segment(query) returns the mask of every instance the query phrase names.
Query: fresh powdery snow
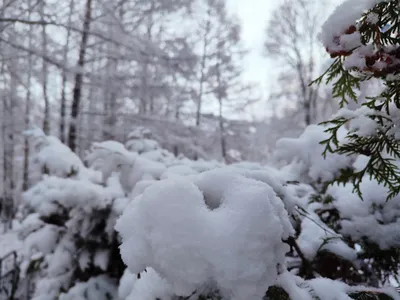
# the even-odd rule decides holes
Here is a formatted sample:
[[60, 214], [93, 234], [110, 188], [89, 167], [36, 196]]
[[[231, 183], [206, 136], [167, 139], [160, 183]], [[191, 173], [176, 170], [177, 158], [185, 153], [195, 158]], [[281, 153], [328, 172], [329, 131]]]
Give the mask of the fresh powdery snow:
[[26, 134], [34, 140], [34, 145], [36, 152], [34, 163], [37, 164], [40, 169], [46, 169], [46, 173], [60, 177], [67, 177], [68, 174], [77, 173], [84, 167], [79, 157], [66, 146], [57, 138], [52, 136], [46, 136], [41, 129], [36, 129], [31, 131], [27, 131]]
[[13, 230], [0, 235], [0, 258], [5, 256], [14, 251], [19, 252], [22, 246], [22, 243], [20, 239], [18, 239], [18, 232], [17, 230]]
[[349, 247], [342, 239], [341, 235], [336, 233], [321, 221], [318, 215], [313, 211], [321, 207], [320, 203], [312, 203], [309, 207], [309, 214], [301, 221], [301, 232], [297, 240], [297, 242], [305, 257], [310, 260], [314, 259], [318, 251], [327, 251], [335, 254], [349, 261], [354, 261], [357, 257], [355, 249]]
[[147, 187], [142, 194], [132, 201], [117, 222], [116, 227], [122, 238], [121, 252], [123, 259], [132, 273], [139, 273], [150, 267], [161, 277], [165, 279], [174, 294], [188, 296], [195, 290], [210, 282], [216, 282], [224, 295], [236, 300], [261, 299], [268, 287], [275, 283], [278, 273], [284, 270], [287, 245], [281, 242], [293, 232], [286, 210], [282, 202], [271, 187], [264, 183], [227, 172], [216, 172], [210, 171], [193, 180], [181, 178], [166, 179]]
[[[310, 125], [305, 130], [298, 138], [283, 138], [278, 141], [276, 147], [274, 154], [274, 159], [286, 165], [285, 169], [292, 173], [293, 179], [303, 182], [309, 183], [314, 182], [325, 182], [333, 180], [340, 170], [350, 165], [352, 161], [352, 157], [335, 154], [329, 154], [325, 159], [322, 155], [325, 147], [319, 143], [328, 138], [330, 134], [325, 132], [326, 127], [315, 125]], [[339, 133], [338, 140], [344, 139], [346, 133], [343, 128]]]
[[[333, 196], [335, 200], [333, 204], [339, 211], [343, 219], [341, 223], [342, 228], [341, 231], [343, 235], [350, 236], [354, 239], [366, 238], [370, 242], [374, 242], [382, 249], [387, 249], [391, 247], [400, 247], [400, 195], [389, 201], [386, 199], [388, 192], [387, 188], [377, 183], [376, 180], [365, 177], [361, 183], [360, 188], [364, 199], [360, 199], [357, 194], [352, 191], [353, 187], [350, 185], [331, 186], [328, 191]], [[365, 164], [366, 157], [359, 157], [355, 164], [356, 166]]]
[[349, 51], [356, 47], [361, 45], [360, 39], [360, 35], [356, 33], [350, 34], [344, 37], [342, 36], [351, 25], [355, 25], [355, 21], [361, 18], [363, 13], [378, 3], [383, 1], [381, 0], [346, 0], [335, 9], [335, 10], [325, 22], [322, 27], [320, 38], [324, 46], [329, 49], [330, 52]]
[[86, 159], [89, 165], [101, 171], [103, 175], [103, 179], [104, 183], [115, 171], [119, 173], [120, 182], [126, 193], [130, 193], [133, 186], [141, 180], [146, 179], [159, 179], [162, 173], [166, 170], [165, 166], [161, 163], [148, 159], [126, 149], [123, 144], [113, 141], [105, 141], [107, 142], [94, 143], [91, 150], [91, 153], [87, 155]]
[[174, 295], [171, 285], [157, 273], [151, 268], [147, 268], [145, 272], [142, 274], [140, 279], [138, 279], [136, 274], [132, 274], [127, 268], [120, 281], [118, 292], [119, 299], [132, 300], [153, 300], [158, 299], [167, 300], [171, 300]]
[[391, 288], [383, 288], [379, 289], [362, 286], [350, 286], [340, 281], [337, 281], [326, 278], [317, 278], [309, 280], [305, 280], [288, 272], [285, 272], [278, 277], [277, 284], [281, 286], [289, 295], [292, 300], [312, 300], [316, 299], [327, 300], [352, 300], [353, 298], [349, 297], [349, 293], [360, 291], [378, 292], [384, 292], [392, 297], [392, 299], [399, 300], [400, 298], [397, 292]]
[[[55, 155], [44, 155], [53, 151], [70, 155], [65, 146], [55, 138], [49, 138], [37, 132], [39, 162], [47, 168], [48, 174], [40, 177], [40, 181], [24, 194], [24, 204], [30, 212], [23, 221], [18, 232], [23, 243], [9, 246], [19, 251], [22, 262], [20, 275], [25, 276], [32, 262], [41, 263], [40, 277], [36, 279], [35, 300], [104, 299], [133, 300], [176, 300], [178, 295], [195, 300], [200, 295], [212, 295], [211, 299], [219, 299], [216, 295], [222, 294], [224, 300], [261, 300], [270, 286], [279, 285], [287, 291], [293, 300], [312, 300], [316, 295], [322, 300], [349, 300], [348, 293], [354, 289], [343, 283], [322, 278], [307, 281], [295, 275], [301, 263], [299, 256], [292, 256], [291, 272], [287, 272], [286, 263], [289, 247], [284, 241], [292, 235], [307, 260], [313, 260], [323, 250], [356, 264], [360, 261], [355, 250], [343, 241], [343, 236], [358, 240], [364, 237], [384, 248], [400, 245], [400, 237], [397, 233], [400, 210], [397, 199], [385, 202], [386, 189], [371, 180], [363, 180], [362, 187], [365, 197], [363, 202], [351, 190], [351, 185], [329, 187], [326, 193], [333, 197], [329, 204], [316, 201], [310, 203], [311, 196], [320, 193], [323, 184], [337, 176], [342, 168], [354, 167], [357, 171], [365, 162], [365, 158], [329, 154], [325, 160], [322, 155], [324, 147], [319, 143], [328, 137], [323, 126], [311, 125], [297, 138], [283, 138], [277, 144], [273, 165], [267, 166], [244, 162], [227, 165], [214, 161], [193, 161], [183, 157], [176, 157], [164, 149], [157, 149], [152, 142], [131, 152], [123, 144], [113, 141], [95, 143], [86, 157], [87, 166], [76, 157], [57, 162]], [[351, 130], [373, 132], [373, 124], [366, 119], [368, 112], [360, 108], [356, 111], [342, 110], [342, 114], [353, 118]], [[122, 260], [128, 266], [119, 283], [105, 275], [113, 264], [119, 243]], [[341, 219], [341, 229], [335, 232], [323, 222], [319, 209], [338, 209]], [[105, 274], [79, 281], [74, 274], [83, 274], [94, 267]], [[132, 134], [133, 144], [139, 145], [141, 140]], [[339, 141], [344, 140], [347, 131], [339, 132]], [[300, 230], [295, 237], [294, 225]], [[101, 227], [101, 236], [95, 231]]]
[[78, 283], [67, 292], [60, 295], [59, 300], [103, 300], [116, 299], [117, 295], [117, 292], [115, 280], [111, 279], [106, 276], [102, 275], [97, 277], [90, 278], [87, 282]]

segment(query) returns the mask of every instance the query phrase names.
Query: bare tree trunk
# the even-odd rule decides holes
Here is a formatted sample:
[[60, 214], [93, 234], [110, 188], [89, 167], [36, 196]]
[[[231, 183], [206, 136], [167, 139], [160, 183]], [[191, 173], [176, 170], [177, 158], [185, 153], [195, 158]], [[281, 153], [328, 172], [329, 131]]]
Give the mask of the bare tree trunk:
[[[6, 109], [6, 103], [7, 99], [5, 93], [1, 95], [1, 99], [0, 99], [2, 119], [1, 126], [1, 142], [0, 144], [2, 152], [1, 154], [2, 162], [2, 179], [1, 186], [2, 188], [0, 196], [0, 222], [4, 222], [4, 216], [6, 204], [6, 198], [5, 198], [7, 186], [7, 163], [6, 158], [7, 154], [6, 145], [7, 144], [6, 131], [7, 130], [6, 125], [7, 116]], [[5, 74], [5, 62], [3, 59], [1, 62], [1, 74]], [[5, 91], [6, 84], [4, 79], [4, 83], [3, 90]], [[2, 46], [1, 42], [0, 46]]]
[[[48, 68], [47, 63], [45, 59], [42, 59], [42, 88], [45, 107], [44, 105], [44, 111], [43, 130], [45, 134], [49, 134], [50, 126], [49, 122], [50, 120], [50, 105], [48, 95], [47, 83], [48, 79]], [[46, 57], [47, 55], [47, 40], [46, 27], [44, 24], [42, 27], [42, 46], [43, 56]], [[41, 1], [41, 20], [44, 21], [45, 7], [45, 1]]]
[[[309, 102], [306, 102], [305, 101], [303, 108], [304, 106], [305, 120], [305, 125], [308, 126], [311, 124], [311, 106]], [[307, 101], [310, 99], [306, 99], [306, 101]]]
[[[150, 110], [151, 112], [151, 97], [149, 91], [149, 76], [151, 76], [149, 71], [149, 67], [150, 61], [149, 56], [145, 56], [144, 61], [142, 65], [141, 88], [140, 103], [140, 113], [146, 114]], [[155, 1], [153, 0], [151, 2], [150, 12], [147, 20], [146, 29], [146, 38], [150, 43], [153, 39], [153, 35], [152, 33], [154, 24], [153, 23], [153, 15], [152, 11], [154, 10], [155, 6]]]
[[[108, 76], [105, 76], [106, 80], [110, 81], [112, 82], [107, 83], [107, 91], [105, 97], [105, 101], [104, 122], [105, 126], [103, 129], [103, 138], [108, 140], [117, 139], [117, 132], [115, 131], [115, 127], [117, 123], [117, 116], [119, 88], [119, 82], [116, 81], [115, 78], [118, 72], [119, 62], [118, 56], [120, 53], [120, 49], [114, 44], [106, 44], [106, 51], [110, 54], [110, 58], [107, 60], [107, 64], [106, 68]], [[118, 22], [123, 22], [124, 16], [124, 7], [123, 2], [120, 7], [118, 16], [119, 18], [116, 23], [115, 18], [111, 17], [107, 22], [109, 26], [108, 33], [112, 35], [118, 34]], [[117, 57], [113, 57], [114, 54]]]
[[227, 155], [225, 129], [224, 123], [223, 112], [223, 101], [221, 97], [219, 100], [218, 98], [219, 106], [219, 121], [220, 135], [221, 153], [221, 154], [225, 161], [227, 157]]
[[82, 74], [82, 70], [84, 66], [85, 62], [85, 57], [89, 34], [91, 20], [92, 4], [92, 0], [86, 0], [85, 15], [83, 26], [82, 38], [80, 46], [78, 62], [77, 64], [78, 70], [75, 77], [75, 85], [73, 91], [73, 99], [71, 109], [71, 122], [69, 128], [68, 144], [72, 151], [76, 151], [77, 131], [77, 121], [79, 113], [81, 99], [83, 79]]
[[[2, 179], [0, 183], [0, 221], [2, 221], [3, 208], [5, 203], [4, 197], [6, 186], [6, 165], [5, 161], [6, 151], [6, 119], [7, 115], [5, 110], [6, 108], [6, 103], [7, 99], [6, 98], [5, 93], [0, 93], [0, 110], [2, 123], [1, 121], [1, 139], [0, 143], [2, 167], [1, 171]], [[1, 60], [0, 70], [1, 74], [5, 74], [5, 60]], [[0, 49], [2, 55], [5, 51], [4, 43], [0, 40]], [[1, 6], [0, 13], [0, 18], [3, 18], [5, 13], [5, 9]], [[6, 84], [4, 79], [4, 85], [1, 89], [5, 92]], [[1, 27], [0, 32], [1, 34]]]
[[[207, 57], [208, 45], [209, 42], [208, 37], [211, 27], [211, 23], [210, 19], [208, 19], [206, 25], [205, 31], [203, 37], [203, 50], [202, 54], [200, 70], [199, 91], [197, 104], [196, 115], [196, 126], [200, 125], [203, 96], [204, 85], [205, 77], [205, 69]], [[211, 11], [209, 8], [208, 13], [208, 18], [210, 18]]]
[[[66, 119], [65, 121], [66, 113], [66, 95], [67, 73], [65, 69], [65, 67], [62, 71], [62, 88], [61, 92], [60, 115], [60, 122], [59, 133], [61, 142], [65, 143], [65, 135]], [[68, 59], [69, 45], [71, 32], [70, 28], [72, 24], [72, 16], [74, 8], [74, 0], [71, 0], [70, 4], [70, 8], [68, 18], [68, 27], [66, 39], [66, 44], [64, 50], [63, 57], [63, 61], [67, 66], [68, 64]]]
[[15, 131], [14, 118], [14, 110], [16, 106], [16, 94], [17, 87], [16, 80], [15, 76], [12, 76], [10, 82], [10, 91], [8, 113], [10, 121], [7, 135], [8, 137], [7, 143], [8, 142], [6, 161], [7, 165], [6, 165], [8, 181], [8, 188], [6, 194], [7, 207], [6, 211], [7, 217], [7, 229], [12, 229], [12, 221], [14, 217], [14, 198], [15, 194], [14, 165], [15, 152], [14, 150], [15, 140], [14, 129]]
[[[90, 118], [87, 116], [85, 116], [86, 126], [86, 130], [90, 133], [85, 140], [85, 148], [87, 149], [94, 140], [96, 140], [96, 136], [94, 133], [98, 130], [97, 125], [101, 123], [102, 119], [102, 116], [94, 116]], [[88, 108], [89, 112], [96, 111], [99, 103], [96, 101], [100, 92], [92, 83], [89, 88], [88, 95], [87, 100], [88, 98]], [[90, 67], [91, 73], [95, 74], [99, 72], [100, 66], [100, 62], [94, 62]], [[92, 50], [96, 53], [98, 51], [98, 47]]]
[[[14, 175], [14, 147], [15, 143], [14, 138], [14, 110], [16, 106], [16, 98], [17, 84], [15, 76], [11, 74], [8, 84], [4, 79], [4, 91], [8, 90], [8, 96], [3, 101], [3, 112], [5, 115], [3, 119], [3, 132], [4, 154], [3, 159], [4, 169], [3, 178], [4, 190], [2, 208], [2, 213], [5, 227], [3, 228], [6, 230], [11, 229], [12, 225], [12, 221], [14, 214], [14, 194], [15, 188]], [[9, 66], [17, 65], [17, 62], [12, 59]], [[3, 66], [2, 74], [4, 74], [4, 64]]]
[[218, 49], [217, 56], [218, 62], [216, 66], [216, 70], [217, 92], [217, 98], [219, 106], [219, 122], [220, 136], [221, 154], [225, 162], [226, 162], [227, 157], [226, 140], [224, 123], [223, 112], [223, 94], [222, 90], [223, 86], [221, 79], [221, 64], [220, 66], [221, 60], [221, 50], [222, 42], [218, 42]]
[[[27, 87], [27, 90], [25, 102], [25, 125], [24, 123], [25, 130], [28, 130], [30, 126], [31, 102], [31, 92], [32, 70], [32, 54], [29, 54], [28, 59]], [[22, 190], [25, 191], [29, 188], [29, 158], [30, 154], [29, 141], [28, 137], [24, 136], [24, 150], [23, 173], [23, 177]], [[28, 48], [31, 49], [32, 47], [33, 28], [32, 25], [29, 28], [28, 44]], [[29, 0], [29, 19], [31, 15], [31, 0]]]

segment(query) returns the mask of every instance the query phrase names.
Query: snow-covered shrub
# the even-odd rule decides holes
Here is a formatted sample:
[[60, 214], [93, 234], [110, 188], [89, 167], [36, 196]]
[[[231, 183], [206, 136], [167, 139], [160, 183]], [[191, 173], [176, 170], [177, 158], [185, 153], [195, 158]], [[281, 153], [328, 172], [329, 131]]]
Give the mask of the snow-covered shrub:
[[56, 298], [61, 291], [66, 291], [76, 282], [85, 281], [98, 274], [107, 274], [107, 276], [119, 278], [123, 269], [118, 250], [119, 241], [113, 227], [120, 213], [119, 206], [124, 200], [116, 181], [111, 178], [106, 188], [88, 181], [48, 177], [25, 193], [26, 205], [35, 212], [23, 222], [22, 227], [24, 234], [24, 264], [26, 268], [40, 259], [40, 271], [42, 275], [36, 286], [36, 299], [42, 299], [41, 296], [50, 296]]
[[130, 151], [136, 152], [140, 154], [142, 153], [149, 152], [153, 150], [156, 150], [161, 148], [159, 144], [156, 140], [152, 138], [152, 134], [150, 130], [148, 128], [140, 127], [136, 127], [133, 131], [129, 133], [127, 142], [126, 143], [126, 148]]
[[[306, 184], [298, 185], [284, 184], [282, 179], [288, 171], [282, 172], [272, 168], [251, 164], [240, 164], [203, 172], [199, 174], [172, 177], [159, 181], [148, 181], [145, 188], [138, 192], [118, 220], [116, 227], [122, 236], [121, 255], [128, 267], [121, 280], [119, 288], [119, 299], [173, 300], [178, 299], [262, 299], [266, 292], [266, 299], [361, 299], [372, 292], [388, 299], [399, 299], [394, 290], [369, 289], [363, 286], [350, 287], [346, 283], [332, 280], [336, 279], [361, 284], [360, 280], [350, 280], [358, 270], [359, 257], [354, 245], [348, 244], [340, 232], [331, 227], [320, 214], [327, 203], [315, 201], [307, 206], [307, 200], [315, 190]], [[300, 209], [305, 213], [299, 215], [300, 229], [294, 230], [290, 222], [288, 207]], [[318, 272], [329, 278], [305, 279], [319, 277]], [[333, 266], [336, 270], [329, 274]]]
[[32, 163], [34, 166], [35, 174], [32, 174], [36, 181], [42, 180], [42, 175], [51, 175], [64, 178], [69, 177], [75, 177], [85, 168], [79, 157], [66, 146], [56, 137], [45, 135], [41, 129], [35, 129], [26, 132], [26, 135], [31, 139], [35, 153], [32, 157]]
[[[336, 177], [340, 175], [341, 171], [350, 168], [354, 159], [352, 156], [344, 156], [337, 154], [331, 154], [324, 157], [323, 155], [325, 147], [319, 142], [326, 140], [329, 136], [324, 126], [316, 125], [310, 125], [305, 130], [298, 138], [283, 138], [278, 141], [275, 151], [272, 158], [281, 165], [283, 170], [288, 170], [287, 174], [292, 177], [289, 180], [312, 184], [319, 189], [324, 189], [327, 182], [333, 181]], [[340, 141], [347, 135], [344, 129], [339, 132], [338, 140]]]
[[[342, 110], [333, 118], [327, 122], [330, 126], [329, 131], [330, 136], [325, 143], [327, 151], [343, 154], [357, 154], [366, 156], [367, 161], [359, 171], [346, 173], [341, 179], [342, 182], [352, 182], [357, 193], [361, 196], [361, 184], [366, 173], [375, 179], [378, 183], [390, 188], [386, 198], [390, 199], [400, 194], [400, 171], [399, 164], [393, 162], [400, 160], [399, 139], [400, 112], [399, 107], [400, 87], [399, 83], [400, 61], [399, 29], [400, 25], [398, 0], [346, 0], [336, 8], [335, 12], [326, 20], [321, 32], [321, 39], [328, 53], [335, 59], [323, 75], [314, 82], [321, 83], [324, 77], [326, 82], [333, 82], [333, 96], [338, 98]], [[381, 88], [375, 89], [364, 102], [361, 107], [354, 111], [342, 108], [351, 101], [357, 102], [358, 92], [362, 84], [367, 85], [378, 81]], [[336, 139], [339, 128], [349, 125], [349, 121], [352, 128], [347, 134], [347, 142], [343, 144], [338, 144]]]
[[105, 300], [116, 299], [117, 295], [116, 281], [107, 277], [102, 275], [95, 277], [91, 278], [86, 282], [82, 282], [78, 283], [73, 287], [66, 293], [62, 293], [59, 298], [61, 300]]
[[[24, 205], [28, 215], [22, 223], [20, 234], [23, 240], [22, 261], [22, 278], [35, 270], [36, 281], [34, 299], [57, 299], [62, 292], [67, 293], [59, 299], [78, 299], [77, 293], [84, 291], [88, 298], [82, 299], [101, 299], [96, 291], [96, 287], [99, 283], [91, 279], [95, 276], [100, 276], [98, 280], [114, 282], [114, 289], [124, 269], [118, 250], [119, 240], [114, 228], [116, 220], [121, 213], [127, 202], [117, 174], [110, 175], [105, 181], [101, 183], [101, 173], [85, 167], [83, 163], [74, 155], [70, 155], [74, 160], [62, 160], [57, 162], [57, 155], [44, 155], [45, 147], [51, 147], [54, 152], [67, 154], [66, 146], [61, 143], [54, 137], [39, 136], [46, 146], [38, 149], [37, 155], [46, 165], [51, 172], [24, 194]], [[78, 167], [74, 176], [63, 176], [69, 161]], [[108, 288], [102, 287], [107, 293], [111, 293]], [[74, 290], [68, 291], [74, 285]]]
[[103, 175], [103, 182], [106, 182], [113, 173], [117, 173], [121, 185], [126, 193], [130, 193], [138, 181], [146, 179], [159, 179], [166, 168], [162, 163], [148, 159], [134, 152], [129, 151], [120, 143], [113, 141], [104, 141], [106, 142], [95, 143], [92, 145], [91, 152], [87, 155], [86, 160], [91, 167], [100, 171]]
[[[357, 172], [363, 168], [368, 159], [364, 156], [350, 156], [327, 152], [325, 159], [321, 154], [325, 147], [319, 143], [329, 134], [323, 131], [327, 128], [323, 126], [310, 125], [297, 139], [284, 139], [279, 141], [275, 156], [277, 160], [282, 159], [289, 164], [280, 169], [282, 173], [292, 175], [291, 180], [309, 184], [307, 196], [310, 204], [301, 206], [305, 209], [300, 211], [298, 234], [296, 242], [304, 257], [300, 265], [291, 259], [291, 269], [297, 269], [300, 276], [310, 274], [311, 270], [323, 276], [355, 284], [362, 283], [375, 286], [379, 286], [398, 273], [399, 258], [399, 236], [397, 232], [399, 227], [399, 200], [397, 196], [390, 201], [386, 201], [389, 190], [367, 175], [363, 178], [360, 188], [364, 196], [361, 200], [358, 194], [353, 192], [353, 186], [351, 182], [342, 185], [332, 184], [342, 176], [343, 172], [352, 171]], [[343, 141], [346, 133], [344, 131], [339, 142]]]
[[[386, 282], [393, 276], [397, 277], [400, 260], [399, 256], [400, 252], [400, 236], [398, 230], [400, 225], [399, 221], [400, 215], [400, 196], [396, 196], [392, 199], [388, 201], [389, 188], [383, 186], [374, 179], [367, 175], [365, 175], [360, 185], [360, 190], [364, 198], [361, 199], [358, 194], [353, 192], [353, 186], [351, 183], [343, 185], [336, 185], [329, 187], [327, 193], [332, 197], [331, 208], [336, 215], [336, 222], [338, 226], [338, 231], [347, 239], [349, 244], [356, 244], [358, 249], [359, 266], [365, 274], [363, 276], [370, 285], [377, 285], [381, 281]], [[360, 155], [354, 165], [356, 171], [361, 169], [368, 159]]]
[[238, 174], [219, 171], [203, 172], [196, 178], [163, 180], [150, 186], [130, 204], [118, 221], [116, 227], [122, 237], [121, 254], [130, 271], [134, 273], [143, 272], [147, 267], [151, 267], [166, 280], [172, 293], [181, 296], [188, 296], [194, 291], [210, 284], [215, 283], [223, 294], [231, 299], [261, 299], [270, 285], [274, 285], [277, 275], [285, 269], [285, 254], [288, 250], [287, 245], [282, 243], [282, 239], [287, 239], [292, 231], [287, 212], [282, 202], [271, 187], [262, 182], [247, 178]]
[[[397, 240], [390, 240], [389, 235], [396, 238], [397, 206], [383, 201], [385, 191], [375, 185], [369, 185], [371, 197], [362, 202], [348, 191], [349, 186], [328, 186], [329, 182], [340, 176], [342, 169], [357, 169], [362, 162], [360, 158], [328, 154], [326, 159], [320, 156], [323, 150], [319, 143], [324, 137], [324, 127], [312, 125], [298, 139], [285, 139], [279, 143], [276, 159], [287, 164], [281, 168], [242, 162], [226, 166], [217, 162], [193, 161], [183, 157], [161, 156], [163, 149], [140, 153], [127, 150], [122, 144], [112, 141], [95, 143], [86, 158], [87, 166], [80, 162], [79, 172], [69, 177], [53, 168], [54, 174], [43, 176], [41, 181], [25, 193], [25, 204], [29, 212], [22, 225], [21, 234], [24, 241], [22, 275], [37, 268], [35, 299], [56, 299], [183, 300], [274, 299], [359, 299], [367, 289], [363, 286], [351, 287], [345, 283], [358, 284], [381, 285], [383, 275], [397, 272], [381, 265], [387, 262], [378, 259], [373, 245], [379, 245], [393, 260]], [[372, 269], [379, 279], [374, 282], [366, 272]], [[375, 226], [366, 230], [362, 226], [366, 222]], [[399, 299], [388, 290], [391, 299]], [[346, 211], [352, 204], [355, 209]], [[53, 165], [50, 157], [47, 164]], [[65, 147], [60, 143], [52, 144]]]

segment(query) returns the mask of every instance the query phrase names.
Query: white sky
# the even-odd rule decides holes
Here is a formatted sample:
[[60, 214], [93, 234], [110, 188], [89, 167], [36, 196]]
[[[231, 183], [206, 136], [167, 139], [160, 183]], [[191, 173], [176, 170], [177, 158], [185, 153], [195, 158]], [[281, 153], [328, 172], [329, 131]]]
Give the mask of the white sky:
[[246, 63], [246, 77], [251, 80], [254, 80], [261, 84], [264, 90], [268, 90], [268, 78], [270, 74], [268, 74], [268, 62], [266, 58], [262, 56], [263, 44], [265, 37], [265, 30], [272, 11], [280, 2], [280, 0], [228, 0], [228, 4], [231, 11], [241, 19], [242, 23], [242, 35], [245, 45], [250, 51]]
[[[275, 74], [271, 69], [271, 65], [267, 58], [263, 57], [262, 53], [263, 49], [263, 45], [265, 38], [265, 29], [268, 23], [270, 17], [273, 11], [283, 0], [227, 0], [228, 6], [232, 13], [236, 15], [241, 19], [242, 25], [242, 37], [246, 47], [250, 52], [245, 63], [246, 75], [246, 79], [256, 82], [261, 86], [262, 98], [262, 102], [252, 114], [261, 117], [269, 114], [265, 110], [269, 109], [265, 105], [269, 95], [269, 92], [276, 79]], [[327, 0], [327, 6], [328, 12], [332, 10], [337, 5], [344, 1], [342, 0]]]

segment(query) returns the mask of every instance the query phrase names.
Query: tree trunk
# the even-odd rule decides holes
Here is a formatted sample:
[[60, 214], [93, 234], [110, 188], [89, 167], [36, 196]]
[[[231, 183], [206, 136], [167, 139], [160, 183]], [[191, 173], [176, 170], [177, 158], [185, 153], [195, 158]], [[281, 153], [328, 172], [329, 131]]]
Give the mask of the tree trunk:
[[[305, 125], [308, 126], [311, 124], [311, 106], [310, 104], [312, 103], [306, 102], [304, 104], [305, 121]], [[308, 99], [306, 100], [308, 101]]]
[[[42, 59], [42, 87], [44, 103], [45, 104], [44, 109], [43, 130], [45, 134], [49, 134], [50, 126], [49, 121], [50, 123], [50, 105], [48, 95], [47, 83], [48, 79], [48, 68], [47, 63], [45, 59]], [[42, 48], [43, 56], [46, 57], [47, 55], [47, 40], [46, 25], [42, 25]], [[41, 6], [41, 20], [44, 21], [45, 7], [45, 1], [42, 1]]]
[[[196, 126], [200, 126], [203, 95], [205, 76], [205, 69], [207, 56], [208, 46], [209, 41], [208, 40], [208, 35], [210, 31], [210, 27], [211, 23], [209, 19], [206, 24], [205, 33], [204, 31], [203, 40], [203, 49], [201, 63], [199, 86], [199, 92], [197, 104], [196, 115]], [[208, 17], [210, 15], [211, 11], [209, 9], [208, 13]]]
[[[4, 101], [3, 111], [6, 115], [3, 121], [3, 126], [4, 155], [3, 159], [4, 167], [4, 179], [3, 183], [5, 186], [3, 197], [2, 211], [4, 220], [5, 230], [11, 229], [12, 225], [12, 220], [14, 216], [14, 194], [15, 190], [14, 173], [14, 160], [15, 156], [14, 147], [15, 143], [14, 128], [15, 130], [14, 121], [14, 110], [16, 106], [16, 95], [17, 87], [16, 76], [11, 75], [7, 87], [9, 92], [7, 97]], [[17, 65], [17, 62], [12, 59], [10, 63], [11, 67]], [[3, 83], [7, 84], [6, 81]], [[6, 90], [5, 86], [4, 90]]]
[[[65, 133], [66, 119], [65, 121], [66, 113], [66, 95], [67, 73], [65, 69], [65, 67], [62, 71], [62, 88], [61, 92], [60, 115], [60, 121], [59, 134], [61, 142], [65, 143]], [[74, 8], [74, 0], [71, 0], [70, 5], [70, 9], [68, 17], [68, 27], [66, 39], [66, 44], [64, 50], [63, 57], [63, 61], [67, 66], [68, 64], [68, 57], [70, 37], [71, 32], [70, 28], [72, 24], [72, 16]]]
[[219, 107], [219, 122], [220, 136], [221, 154], [225, 162], [226, 162], [227, 157], [226, 140], [224, 124], [223, 113], [223, 95], [222, 91], [223, 85], [221, 76], [221, 72], [220, 68], [221, 54], [222, 48], [221, 50], [219, 46], [218, 49], [218, 58], [217, 58], [219, 61], [216, 66], [216, 70], [217, 92], [217, 96]]
[[[24, 126], [26, 130], [30, 129], [30, 125], [31, 103], [31, 92], [32, 70], [32, 54], [29, 54], [28, 59], [27, 85], [27, 89], [25, 103], [25, 122]], [[24, 150], [23, 173], [23, 177], [22, 190], [25, 191], [29, 188], [29, 158], [30, 154], [29, 141], [28, 137], [24, 136]], [[33, 29], [32, 24], [29, 28], [28, 45], [29, 49], [32, 49], [32, 45]], [[29, 0], [29, 8], [31, 8], [31, 0]], [[31, 15], [31, 10], [29, 10], [29, 20]]]
[[226, 161], [227, 155], [226, 142], [225, 131], [223, 115], [223, 103], [222, 98], [218, 100], [219, 104], [219, 119], [220, 135], [221, 153], [221, 154], [225, 161]]
[[72, 151], [76, 151], [77, 133], [77, 121], [79, 113], [82, 91], [82, 87], [83, 81], [82, 72], [85, 62], [85, 57], [89, 34], [91, 19], [92, 4], [92, 0], [86, 0], [85, 15], [83, 26], [82, 38], [80, 46], [78, 62], [77, 64], [78, 70], [75, 76], [75, 83], [73, 91], [73, 99], [71, 109], [71, 122], [69, 127], [68, 144]]

